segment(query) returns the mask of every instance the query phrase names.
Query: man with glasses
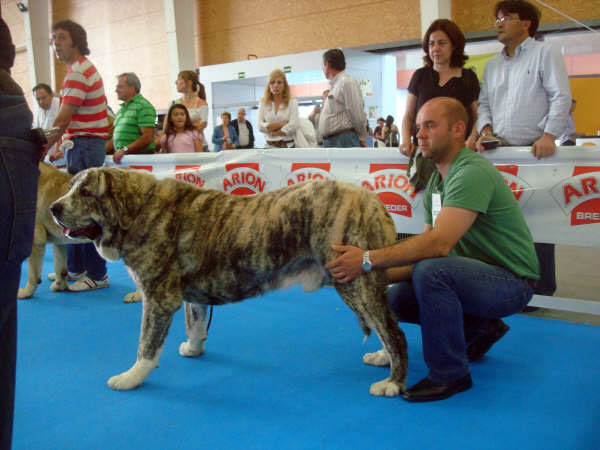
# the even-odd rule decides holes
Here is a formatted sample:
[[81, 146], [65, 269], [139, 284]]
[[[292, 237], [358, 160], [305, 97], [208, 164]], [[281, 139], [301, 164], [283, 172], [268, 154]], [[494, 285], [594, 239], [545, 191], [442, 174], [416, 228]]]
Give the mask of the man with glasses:
[[[567, 72], [562, 56], [549, 45], [532, 39], [539, 25], [541, 13], [535, 6], [526, 1], [509, 0], [497, 3], [495, 7], [495, 24], [499, 40], [504, 46], [503, 51], [489, 61], [485, 67], [479, 100], [477, 127], [480, 135], [476, 145], [479, 152], [484, 151], [483, 142], [492, 135], [498, 136], [503, 146], [531, 146], [533, 155], [539, 159], [553, 155], [556, 150], [555, 139], [566, 130], [571, 100], [571, 95]], [[552, 295], [556, 289], [554, 254], [554, 244], [536, 244], [536, 250], [541, 266], [541, 278], [536, 287], [535, 294]]]
[[[73, 174], [91, 167], [103, 166], [106, 152], [105, 143], [108, 133], [108, 121], [107, 106], [102, 79], [95, 67], [85, 56], [89, 54], [86, 31], [78, 23], [68, 20], [56, 23], [52, 28], [52, 45], [57, 58], [67, 66], [67, 73], [61, 86], [61, 104], [58, 115], [54, 122], [54, 126], [59, 128], [58, 136], [63, 134], [63, 141], [70, 140], [74, 145], [66, 154], [68, 172]], [[108, 279], [105, 260], [100, 257], [93, 243], [69, 245], [67, 252], [68, 260], [69, 278], [76, 282], [68, 286], [69, 291], [78, 292], [107, 287]], [[57, 138], [48, 138], [49, 146], [53, 144]]]

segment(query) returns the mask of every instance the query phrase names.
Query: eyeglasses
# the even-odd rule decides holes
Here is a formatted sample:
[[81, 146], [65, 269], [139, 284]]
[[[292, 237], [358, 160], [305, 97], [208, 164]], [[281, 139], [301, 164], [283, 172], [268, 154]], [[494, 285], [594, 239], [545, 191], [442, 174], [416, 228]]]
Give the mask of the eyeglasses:
[[516, 17], [506, 16], [502, 16], [504, 17], [497, 18], [494, 22], [494, 26], [496, 27], [500, 25], [501, 24], [505, 24], [508, 22], [515, 20], [520, 20], [520, 19]]

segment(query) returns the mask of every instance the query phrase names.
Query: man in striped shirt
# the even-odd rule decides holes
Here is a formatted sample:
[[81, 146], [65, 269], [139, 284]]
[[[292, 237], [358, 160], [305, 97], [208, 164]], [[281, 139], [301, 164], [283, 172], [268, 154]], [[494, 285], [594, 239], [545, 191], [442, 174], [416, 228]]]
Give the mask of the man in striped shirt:
[[115, 150], [113, 161], [118, 165], [125, 154], [154, 154], [154, 133], [156, 118], [156, 111], [152, 104], [140, 94], [141, 82], [135, 73], [123, 73], [117, 77], [116, 94], [123, 103], [115, 118], [113, 136], [107, 143], [107, 150]]
[[[61, 86], [61, 104], [58, 115], [54, 122], [54, 126], [59, 128], [59, 137], [62, 133], [63, 141], [70, 140], [74, 145], [66, 154], [68, 172], [73, 174], [91, 167], [103, 166], [106, 152], [105, 143], [108, 133], [107, 106], [102, 78], [94, 66], [85, 56], [89, 54], [86, 31], [78, 23], [68, 20], [56, 23], [52, 28], [52, 45], [57, 58], [67, 66], [67, 73]], [[69, 275], [76, 282], [67, 286], [70, 291], [78, 292], [107, 287], [108, 283], [105, 260], [99, 256], [93, 244], [71, 244], [67, 250]], [[49, 139], [49, 147], [53, 142], [57, 139]]]

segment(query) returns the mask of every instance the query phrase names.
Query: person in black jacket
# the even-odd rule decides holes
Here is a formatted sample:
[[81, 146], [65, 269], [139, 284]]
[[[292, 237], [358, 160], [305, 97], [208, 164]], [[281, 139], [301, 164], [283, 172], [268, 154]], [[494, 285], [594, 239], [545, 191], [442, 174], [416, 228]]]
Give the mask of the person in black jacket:
[[7, 24], [0, 17], [0, 212], [0, 402], [0, 449], [11, 449], [13, 422], [17, 349], [17, 293], [20, 281], [22, 261], [31, 253], [35, 220], [37, 192], [37, 184], [39, 173], [38, 164], [44, 153], [39, 141], [31, 132], [32, 114], [27, 104], [23, 91], [9, 75], [14, 62], [15, 50]]
[[[245, 120], [245, 116], [246, 112], [244, 108], [240, 108], [237, 113], [237, 119], [233, 120], [231, 124], [236, 131], [239, 139], [239, 144], [238, 149], [249, 149], [254, 148], [254, 137], [252, 125], [249, 121]], [[239, 132], [241, 127], [241, 133]]]

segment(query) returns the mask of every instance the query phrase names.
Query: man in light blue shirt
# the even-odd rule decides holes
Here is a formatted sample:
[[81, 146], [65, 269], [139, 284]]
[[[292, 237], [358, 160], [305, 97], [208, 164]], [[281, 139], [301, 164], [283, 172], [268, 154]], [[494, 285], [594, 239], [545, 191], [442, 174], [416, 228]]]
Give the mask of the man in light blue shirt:
[[554, 140], [565, 132], [571, 101], [571, 95], [566, 68], [562, 56], [548, 44], [532, 39], [538, 27], [541, 13], [536, 7], [525, 1], [512, 1], [500, 1], [495, 8], [495, 24], [500, 42], [504, 44], [503, 51], [489, 61], [485, 67], [479, 101], [477, 128], [481, 135], [477, 144], [478, 151], [484, 151], [482, 140], [492, 133], [500, 138], [504, 146], [532, 146], [532, 152], [538, 159], [554, 154], [556, 150]]
[[[531, 146], [533, 155], [539, 159], [553, 155], [556, 151], [555, 139], [566, 131], [571, 99], [571, 95], [567, 72], [562, 56], [549, 45], [532, 39], [539, 25], [541, 13], [535, 6], [526, 1], [509, 0], [498, 2], [495, 6], [495, 24], [500, 42], [504, 44], [503, 51], [489, 61], [485, 67], [479, 101], [477, 126], [480, 136], [476, 145], [478, 151], [484, 151], [483, 141], [493, 135], [499, 137], [503, 146]], [[541, 276], [535, 287], [534, 294], [552, 296], [556, 289], [554, 244], [536, 243], [535, 248], [540, 264]]]

